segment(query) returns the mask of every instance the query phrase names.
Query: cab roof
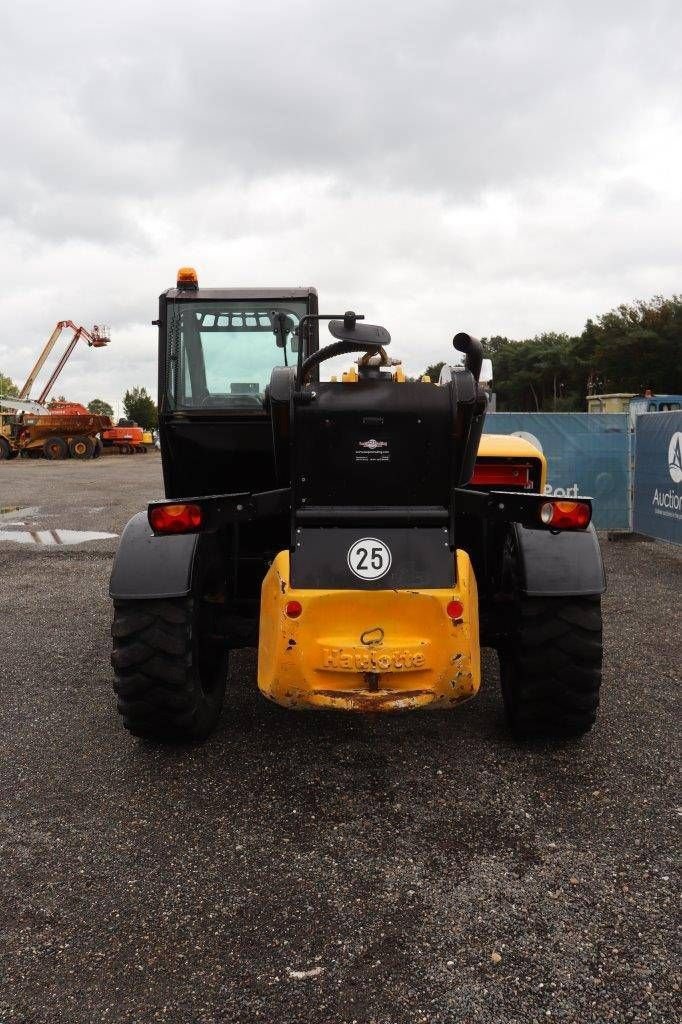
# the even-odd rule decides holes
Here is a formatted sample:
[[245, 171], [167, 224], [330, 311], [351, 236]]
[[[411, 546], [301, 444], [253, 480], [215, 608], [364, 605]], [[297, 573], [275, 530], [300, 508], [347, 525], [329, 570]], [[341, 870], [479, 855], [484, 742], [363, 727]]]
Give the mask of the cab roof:
[[283, 299], [287, 300], [306, 299], [311, 295], [317, 295], [317, 290], [314, 286], [305, 287], [255, 288], [214, 288], [184, 289], [172, 288], [162, 293], [161, 298], [192, 301], [214, 300], [241, 301]]

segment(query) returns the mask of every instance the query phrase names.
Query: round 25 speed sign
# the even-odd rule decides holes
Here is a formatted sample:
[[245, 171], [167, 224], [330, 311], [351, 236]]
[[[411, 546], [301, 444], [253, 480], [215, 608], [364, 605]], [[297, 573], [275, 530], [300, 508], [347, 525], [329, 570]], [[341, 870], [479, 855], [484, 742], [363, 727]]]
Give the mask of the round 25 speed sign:
[[347, 563], [352, 573], [359, 579], [370, 581], [378, 580], [387, 574], [391, 567], [392, 557], [390, 550], [384, 542], [376, 538], [370, 537], [365, 537], [354, 542], [348, 550]]

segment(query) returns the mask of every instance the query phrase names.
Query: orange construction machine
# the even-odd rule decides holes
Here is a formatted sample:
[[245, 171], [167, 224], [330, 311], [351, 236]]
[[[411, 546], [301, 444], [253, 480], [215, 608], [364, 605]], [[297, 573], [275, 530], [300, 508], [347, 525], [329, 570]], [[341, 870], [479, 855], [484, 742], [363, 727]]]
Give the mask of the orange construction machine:
[[131, 421], [119, 420], [118, 425], [110, 427], [102, 432], [102, 438], [104, 449], [113, 448], [121, 454], [146, 453], [149, 445], [153, 443], [151, 436], [145, 431]]
[[[0, 397], [0, 460], [13, 458], [20, 454], [35, 457], [43, 456], [52, 459], [97, 457], [103, 451], [99, 434], [112, 425], [109, 417], [94, 415], [79, 403], [55, 403], [49, 409], [44, 405], [51, 390], [80, 339], [84, 340], [89, 347], [101, 348], [110, 342], [108, 327], [95, 325], [89, 330], [70, 321], [60, 321], [56, 325], [25, 382], [17, 399]], [[35, 403], [29, 399], [30, 391], [46, 361], [65, 328], [73, 330], [73, 336]]]

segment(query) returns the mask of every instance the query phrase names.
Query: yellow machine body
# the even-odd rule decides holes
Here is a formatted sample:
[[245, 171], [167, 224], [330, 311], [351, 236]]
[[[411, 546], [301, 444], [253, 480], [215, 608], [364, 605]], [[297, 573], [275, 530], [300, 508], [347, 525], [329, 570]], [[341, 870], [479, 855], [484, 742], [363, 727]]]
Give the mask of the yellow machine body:
[[514, 435], [485, 434], [481, 436], [477, 455], [478, 459], [489, 460], [497, 458], [521, 463], [528, 462], [535, 462], [540, 464], [540, 477], [538, 489], [543, 494], [547, 480], [547, 460], [542, 451], [529, 441], [524, 438]]
[[[379, 712], [449, 708], [475, 695], [480, 685], [480, 652], [476, 579], [467, 552], [456, 551], [457, 581], [453, 588], [428, 590], [307, 590], [290, 588], [289, 551], [278, 553], [262, 584], [258, 662], [258, 686], [264, 695], [279, 704], [296, 709], [333, 709], [362, 712]], [[456, 600], [464, 607], [460, 618], [450, 619], [446, 606]], [[299, 617], [288, 617], [286, 607], [293, 600], [302, 606]]]

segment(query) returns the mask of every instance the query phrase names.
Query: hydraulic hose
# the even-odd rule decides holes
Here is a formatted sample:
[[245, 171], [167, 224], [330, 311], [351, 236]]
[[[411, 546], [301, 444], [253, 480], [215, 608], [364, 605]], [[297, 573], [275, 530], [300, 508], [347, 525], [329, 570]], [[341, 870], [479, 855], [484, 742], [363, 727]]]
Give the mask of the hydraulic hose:
[[331, 344], [313, 353], [305, 359], [302, 365], [301, 383], [304, 383], [310, 371], [317, 365], [323, 361], [336, 356], [351, 352], [364, 351], [373, 352], [377, 348], [364, 342], [340, 341]]

